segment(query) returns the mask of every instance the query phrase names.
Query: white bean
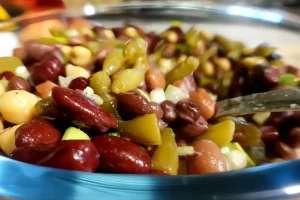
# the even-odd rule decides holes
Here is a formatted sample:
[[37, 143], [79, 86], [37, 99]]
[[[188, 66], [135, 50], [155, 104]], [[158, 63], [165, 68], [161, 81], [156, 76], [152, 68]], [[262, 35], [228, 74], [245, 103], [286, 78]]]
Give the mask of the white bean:
[[2, 94], [0, 98], [0, 112], [5, 120], [11, 123], [16, 124], [20, 124], [28, 122], [35, 116], [34, 105], [35, 107], [36, 102], [40, 100], [37, 96], [33, 94], [23, 90], [12, 90]]

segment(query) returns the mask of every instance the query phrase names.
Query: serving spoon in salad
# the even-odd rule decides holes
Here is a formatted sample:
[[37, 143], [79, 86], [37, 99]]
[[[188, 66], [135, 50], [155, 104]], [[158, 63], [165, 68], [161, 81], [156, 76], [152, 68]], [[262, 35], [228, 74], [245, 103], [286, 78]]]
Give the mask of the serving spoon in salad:
[[227, 99], [217, 102], [216, 107], [216, 111], [214, 117], [214, 119], [227, 116], [237, 116], [251, 114], [261, 112], [271, 112], [294, 111], [300, 111], [300, 87], [295, 87], [293, 88], [276, 90], [263, 93], [259, 93]]

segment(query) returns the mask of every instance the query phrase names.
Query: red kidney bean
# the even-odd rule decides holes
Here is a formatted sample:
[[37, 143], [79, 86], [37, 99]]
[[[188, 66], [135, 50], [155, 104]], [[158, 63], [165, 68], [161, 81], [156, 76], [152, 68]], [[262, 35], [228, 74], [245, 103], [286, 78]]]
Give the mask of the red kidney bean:
[[123, 36], [124, 30], [126, 28], [122, 27], [116, 27], [111, 29], [115, 35], [117, 37], [121, 36], [122, 34]]
[[27, 66], [27, 65], [32, 63], [41, 61], [51, 52], [55, 49], [55, 46], [51, 45], [42, 44], [36, 41], [32, 40], [27, 42], [24, 44], [24, 49], [23, 53], [22, 58], [23, 63]]
[[294, 76], [300, 77], [300, 69], [296, 67], [289, 65], [285, 67], [286, 71], [286, 73], [290, 73], [296, 75]]
[[271, 144], [278, 140], [279, 140], [279, 134], [276, 128], [272, 126], [263, 126], [262, 128], [261, 126], [262, 137], [261, 137], [264, 143], [267, 144]]
[[74, 90], [66, 88], [54, 87], [52, 91], [52, 98], [57, 108], [66, 118], [79, 125], [84, 127], [89, 128], [95, 129], [101, 132], [105, 132], [112, 128], [116, 128], [117, 124], [115, 117], [96, 104], [91, 100], [82, 94]]
[[58, 82], [58, 78], [60, 75], [63, 76], [65, 75], [65, 66], [62, 61], [63, 54], [62, 53], [59, 49], [55, 49], [52, 53], [43, 60], [42, 61], [31, 66], [31, 82], [34, 86], [44, 82], [48, 80], [53, 82], [56, 83]]
[[6, 72], [2, 72], [0, 75], [0, 80], [3, 79], [9, 80], [15, 76], [14, 73], [13, 73], [9, 71], [4, 71]]
[[43, 166], [56, 168], [68, 170], [72, 170], [88, 172], [95, 172], [98, 167], [99, 163], [99, 154], [97, 150], [92, 142], [87, 140], [68, 140], [53, 144], [42, 145], [44, 144], [30, 146], [26, 146], [15, 149], [9, 156], [11, 158], [19, 161]]
[[31, 90], [31, 88], [28, 82], [23, 78], [19, 76], [15, 76], [13, 77], [9, 80], [9, 81], [7, 89], [8, 91], [13, 90], [24, 90], [30, 92]]
[[15, 134], [16, 142], [15, 140], [16, 147], [28, 146], [32, 145], [43, 144], [52, 144], [58, 142], [61, 138], [62, 133], [54, 126], [48, 121], [43, 119], [35, 119], [30, 122], [21, 126], [16, 130]]
[[298, 127], [300, 126], [296, 127], [290, 130], [288, 135], [290, 143], [291, 143], [293, 147], [298, 148], [296, 147], [300, 147], [300, 127]]
[[181, 100], [176, 104], [175, 108], [177, 112], [178, 119], [182, 120], [183, 121], [188, 123], [192, 123], [198, 120], [200, 116], [200, 113], [195, 103], [192, 102], [188, 100]]
[[274, 143], [274, 148], [275, 150], [282, 159], [287, 160], [292, 160], [297, 158], [297, 155], [295, 151], [289, 146], [283, 142], [282, 141], [278, 141]]
[[154, 169], [151, 169], [150, 173], [151, 175], [164, 176], [168, 176], [170, 175], [166, 172], [161, 170]]
[[147, 152], [145, 151], [139, 146], [125, 139], [120, 137], [108, 136], [97, 136], [93, 138], [92, 137], [92, 141], [96, 147], [99, 153], [101, 160], [99, 167], [100, 168], [108, 170], [112, 172], [119, 173], [144, 174], [150, 173], [151, 168], [151, 159]]
[[185, 35], [182, 29], [178, 27], [171, 27], [167, 30], [172, 31], [173, 31], [177, 34], [178, 40], [177, 41], [178, 43], [183, 42], [184, 42], [185, 38], [184, 40], [184, 35]]
[[73, 79], [69, 85], [68, 87], [71, 89], [76, 90], [76, 89], [83, 90], [89, 85], [89, 80], [87, 78], [81, 77], [76, 77], [78, 78]]
[[274, 87], [277, 86], [280, 78], [280, 75], [281, 73], [279, 68], [270, 68], [265, 70], [263, 76], [264, 74], [264, 79], [266, 84], [270, 87]]
[[227, 167], [226, 160], [219, 147], [213, 142], [209, 140], [197, 140], [199, 141], [194, 141], [192, 144], [196, 152], [195, 154], [191, 156], [187, 156], [186, 161], [187, 159], [187, 170], [189, 174], [201, 174], [214, 173], [223, 172], [227, 171]]
[[149, 102], [146, 98], [146, 97], [142, 95], [139, 91], [135, 90], [126, 92], [117, 95], [118, 109], [123, 118], [129, 119], [147, 114], [155, 113], [158, 119], [161, 119], [163, 115], [163, 112], [159, 104], [153, 102]]
[[177, 119], [177, 115], [175, 107], [175, 104], [172, 102], [168, 100], [163, 101], [161, 104], [160, 104], [163, 111], [163, 118], [162, 118], [165, 122], [170, 123], [171, 123]]

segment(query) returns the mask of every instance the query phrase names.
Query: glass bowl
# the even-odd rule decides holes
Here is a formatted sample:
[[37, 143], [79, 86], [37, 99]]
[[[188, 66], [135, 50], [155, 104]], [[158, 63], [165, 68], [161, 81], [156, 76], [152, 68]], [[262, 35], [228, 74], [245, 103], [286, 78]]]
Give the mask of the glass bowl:
[[[270, 199], [288, 199], [300, 196], [300, 160], [289, 161], [218, 174], [177, 176], [160, 176], [86, 173], [46, 168], [23, 163], [0, 156], [0, 196], [19, 199], [62, 199], [66, 200], [99, 199], [143, 199], [147, 200], [170, 199], [240, 200], [245, 199], [265, 200]], [[232, 39], [241, 41], [250, 46], [255, 46], [262, 43], [268, 43], [278, 47], [278, 51], [282, 54], [286, 62], [298, 66], [300, 62], [300, 20], [298, 16], [283, 12], [235, 5], [225, 5], [208, 2], [198, 3], [184, 3], [156, 2], [154, 3], [129, 3], [111, 6], [107, 5], [93, 6], [89, 4], [80, 9], [73, 9], [44, 13], [13, 19], [0, 27], [0, 35], [1, 41], [0, 56], [8, 56], [12, 54], [12, 50], [19, 45], [18, 35], [23, 26], [29, 22], [55, 18], [65, 19], [69, 17], [83, 16], [95, 22], [109, 27], [123, 24], [127, 20], [148, 30], [161, 30], [168, 27], [173, 20], [179, 20], [183, 22], [183, 30], [193, 25], [213, 33], [219, 33]], [[8, 23], [18, 26], [15, 30], [7, 31]]]

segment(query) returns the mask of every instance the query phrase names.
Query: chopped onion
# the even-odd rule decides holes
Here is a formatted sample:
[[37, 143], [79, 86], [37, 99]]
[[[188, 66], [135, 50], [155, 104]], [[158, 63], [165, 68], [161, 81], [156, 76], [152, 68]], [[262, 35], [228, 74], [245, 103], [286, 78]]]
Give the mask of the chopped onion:
[[177, 152], [179, 156], [193, 155], [194, 153], [194, 147], [192, 146], [184, 146], [180, 147], [177, 147]]
[[63, 87], [67, 88], [73, 79], [78, 78], [76, 77], [67, 77], [59, 76], [58, 78], [59, 82], [59, 86], [62, 87]]
[[160, 104], [162, 102], [166, 100], [165, 94], [163, 89], [159, 88], [155, 89], [150, 92], [150, 97], [152, 102], [155, 102]]
[[168, 86], [165, 91], [165, 95], [166, 99], [171, 101], [176, 104], [176, 103], [180, 101], [181, 100], [190, 98], [189, 97], [187, 93], [186, 93], [181, 89], [172, 85], [168, 85]]
[[241, 151], [237, 150], [233, 150], [229, 152], [226, 156], [230, 165], [230, 168], [233, 170], [237, 170], [245, 168], [247, 165], [247, 159], [246, 157]]
[[269, 112], [262, 112], [260, 113], [255, 113], [252, 118], [257, 124], [262, 125], [263, 125], [270, 116], [271, 113]]
[[30, 74], [28, 70], [25, 66], [20, 66], [15, 69], [15, 73], [16, 75], [21, 77], [27, 80], [30, 76]]
[[88, 86], [89, 87], [87, 87], [83, 90], [83, 94], [87, 97], [93, 101], [98, 105], [102, 105], [104, 101], [103, 100], [99, 95], [95, 94], [93, 89], [92, 88]]
[[91, 87], [87, 86], [83, 91], [83, 94], [88, 97], [91, 97], [94, 93], [94, 91]]

